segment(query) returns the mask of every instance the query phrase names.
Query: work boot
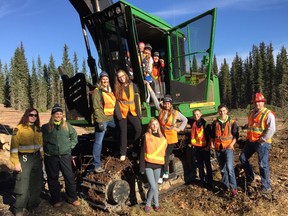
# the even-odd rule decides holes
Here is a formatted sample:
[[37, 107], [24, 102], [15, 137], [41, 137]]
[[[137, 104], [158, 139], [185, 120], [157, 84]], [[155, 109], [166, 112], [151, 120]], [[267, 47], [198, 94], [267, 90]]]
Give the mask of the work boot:
[[266, 190], [268, 189], [262, 189], [261, 192], [262, 196], [267, 199], [270, 200], [272, 199], [272, 190], [270, 189]]

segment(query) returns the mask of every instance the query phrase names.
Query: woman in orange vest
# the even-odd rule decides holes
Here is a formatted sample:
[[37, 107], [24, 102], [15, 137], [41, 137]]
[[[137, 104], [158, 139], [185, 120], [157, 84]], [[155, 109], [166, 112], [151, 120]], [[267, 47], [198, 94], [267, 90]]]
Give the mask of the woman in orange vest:
[[232, 196], [234, 197], [238, 195], [237, 188], [237, 184], [234, 169], [234, 146], [239, 136], [238, 127], [235, 121], [230, 118], [227, 114], [229, 109], [224, 105], [219, 105], [218, 108], [219, 117], [212, 123], [211, 142], [211, 147], [216, 149], [216, 155], [219, 165], [222, 176], [222, 182], [224, 185], [224, 190], [231, 189]]
[[[163, 99], [163, 105], [160, 106], [160, 104], [152, 88], [149, 84], [150, 83], [146, 82], [147, 88], [149, 90], [152, 99], [156, 108], [159, 112], [159, 121], [161, 128], [161, 129], [165, 136], [167, 140], [168, 146], [166, 150], [164, 169], [164, 173], [162, 177], [159, 182], [160, 183], [162, 182], [162, 178], [167, 179], [169, 178], [169, 169], [168, 171], [169, 165], [169, 157], [173, 150], [176, 143], [177, 145], [178, 141], [178, 137], [177, 133], [184, 130], [186, 126], [188, 121], [186, 117], [179, 112], [178, 110], [174, 110], [172, 104], [172, 99], [170, 95], [165, 95]], [[180, 123], [180, 124], [176, 126], [176, 121]]]
[[[210, 128], [206, 121], [201, 117], [202, 115], [201, 111], [199, 109], [195, 109], [194, 111], [193, 109], [193, 114], [194, 118], [191, 122], [192, 129], [191, 127], [191, 145], [192, 145], [194, 149], [194, 153], [196, 157], [197, 162], [199, 171], [199, 175], [201, 182], [201, 184], [206, 185], [208, 189], [212, 189], [212, 183], [213, 179], [211, 163], [210, 156]], [[206, 171], [206, 175], [204, 169], [204, 165], [205, 163]]]
[[100, 72], [100, 81], [98, 87], [95, 88], [92, 95], [94, 113], [95, 131], [95, 140], [93, 146], [93, 159], [94, 171], [99, 173], [105, 171], [101, 166], [101, 160], [102, 142], [105, 135], [106, 129], [108, 127], [115, 128], [114, 115], [114, 110], [116, 102], [116, 99], [112, 90], [110, 86], [109, 77], [108, 73], [104, 72]]
[[154, 118], [150, 120], [148, 126], [147, 131], [144, 135], [143, 142], [141, 146], [140, 161], [139, 159], [140, 165], [140, 173], [144, 175], [144, 170], [147, 177], [148, 181], [150, 187], [148, 192], [147, 197], [145, 208], [145, 212], [149, 212], [151, 209], [151, 204], [153, 198], [154, 200], [154, 205], [153, 207], [156, 212], [160, 210], [159, 206], [158, 193], [158, 181], [160, 177], [162, 168], [164, 164], [165, 160], [165, 156], [167, 145], [167, 141], [163, 135], [160, 129], [159, 121]]
[[125, 71], [121, 69], [117, 71], [115, 79], [115, 94], [116, 100], [115, 113], [118, 120], [120, 132], [120, 160], [123, 161], [126, 159], [127, 147], [127, 129], [128, 121], [134, 128], [134, 137], [133, 149], [132, 157], [133, 153], [137, 152], [137, 148], [139, 145], [139, 140], [141, 133], [142, 129], [140, 120], [141, 114], [141, 109], [139, 92], [138, 88], [134, 83], [130, 81], [128, 76]]

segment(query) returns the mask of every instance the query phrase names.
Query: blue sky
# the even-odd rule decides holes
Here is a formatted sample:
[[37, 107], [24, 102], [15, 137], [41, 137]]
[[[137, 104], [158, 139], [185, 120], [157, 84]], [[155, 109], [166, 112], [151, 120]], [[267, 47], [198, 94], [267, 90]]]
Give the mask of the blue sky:
[[[214, 53], [216, 54], [218, 62], [222, 63], [225, 57], [230, 64], [237, 52], [244, 60], [252, 49], [253, 44], [258, 46], [261, 41], [268, 45], [272, 41], [275, 56], [282, 46], [288, 48], [288, 11], [288, 0], [181, 0], [144, 0], [126, 0], [145, 11], [159, 16], [172, 25], [177, 25], [202, 13], [215, 7], [218, 9], [217, 14], [217, 25], [216, 29]], [[51, 0], [47, 1], [39, 0], [0, 0], [0, 59], [3, 64], [9, 64], [16, 48], [23, 42], [28, 63], [30, 67], [33, 57], [36, 62], [38, 56], [40, 56], [43, 63], [49, 63], [49, 55], [53, 54], [57, 66], [61, 64], [64, 44], [68, 44], [70, 59], [72, 60], [74, 51], [78, 56], [80, 68], [83, 60], [87, 58], [86, 50], [82, 34], [78, 15], [68, 0]], [[92, 40], [89, 45], [93, 46]], [[94, 52], [92, 56], [97, 56]]]

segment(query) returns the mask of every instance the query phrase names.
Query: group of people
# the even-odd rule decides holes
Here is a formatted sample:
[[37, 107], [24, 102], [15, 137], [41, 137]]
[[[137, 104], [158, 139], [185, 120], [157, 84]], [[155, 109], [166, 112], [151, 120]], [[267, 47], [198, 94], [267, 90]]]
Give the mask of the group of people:
[[[100, 80], [98, 85], [92, 94], [95, 124], [95, 141], [93, 145], [94, 171], [98, 172], [102, 172], [106, 171], [101, 166], [101, 161], [100, 159], [102, 147], [102, 143], [107, 126], [115, 128], [117, 122], [119, 126], [120, 134], [120, 160], [123, 161], [126, 159], [128, 139], [127, 137], [128, 133], [128, 122], [132, 125], [134, 129], [133, 146], [136, 148], [140, 138], [142, 130], [140, 119], [141, 115], [141, 109], [139, 92], [138, 88], [129, 78], [127, 74], [124, 70], [121, 69], [116, 72], [115, 79], [114, 93], [111, 89], [108, 72], [100, 72]], [[137, 154], [136, 149], [134, 154]]]
[[[144, 80], [152, 100], [159, 113], [159, 117], [150, 120], [146, 131], [141, 140], [142, 128], [140, 120], [141, 116], [141, 107], [138, 87], [130, 80], [126, 72], [120, 69], [116, 72], [114, 92], [111, 87], [108, 73], [102, 71], [99, 77], [99, 82], [92, 94], [94, 112], [95, 132], [95, 140], [93, 146], [93, 171], [100, 173], [105, 171], [101, 164], [102, 143], [107, 127], [115, 127], [118, 123], [120, 132], [120, 161], [125, 161], [127, 152], [128, 122], [134, 128], [133, 147], [133, 153], [137, 154], [137, 147], [142, 139], [139, 158], [140, 168], [140, 173], [146, 175], [150, 186], [145, 207], [146, 213], [152, 209], [152, 200], [154, 211], [159, 211], [158, 184], [169, 178], [169, 157], [178, 141], [177, 133], [185, 129], [188, 119], [180, 112], [173, 108], [171, 95], [165, 95], [161, 103], [159, 101], [149, 82]], [[23, 208], [33, 209], [39, 205], [43, 180], [42, 171], [42, 161], [44, 160], [49, 190], [51, 195], [51, 202], [54, 207], [62, 206], [61, 188], [58, 179], [60, 170], [65, 180], [65, 189], [68, 202], [75, 206], [79, 206], [81, 202], [77, 199], [75, 178], [71, 163], [71, 151], [77, 143], [77, 133], [69, 123], [64, 120], [62, 108], [57, 104], [52, 108], [50, 122], [40, 127], [39, 113], [35, 108], [27, 109], [13, 133], [11, 144], [11, 160], [18, 174], [14, 191], [16, 199], [14, 206], [16, 215], [23, 215]], [[237, 184], [234, 169], [234, 146], [239, 136], [237, 124], [228, 114], [228, 108], [222, 104], [218, 108], [219, 117], [209, 125], [202, 117], [202, 112], [198, 109], [193, 110], [193, 119], [191, 123], [191, 144], [194, 148], [199, 170], [200, 181], [209, 188], [213, 188], [213, 178], [210, 157], [210, 148], [215, 149], [222, 176], [222, 182], [225, 188], [231, 190], [233, 196], [237, 196]], [[240, 156], [240, 161], [244, 168], [248, 182], [254, 181], [254, 173], [248, 159], [256, 152], [258, 153], [262, 191], [271, 192], [268, 159], [268, 155], [271, 144], [271, 138], [275, 132], [275, 117], [272, 112], [263, 106], [266, 100], [262, 94], [258, 93], [254, 96], [255, 108], [249, 116], [248, 123], [247, 142]]]
[[42, 169], [44, 161], [50, 195], [51, 195], [51, 204], [55, 207], [61, 207], [63, 203], [62, 201], [61, 188], [60, 184], [58, 180], [60, 171], [62, 172], [65, 182], [65, 190], [68, 202], [75, 206], [80, 206], [81, 204], [77, 197], [75, 178], [71, 162], [71, 151], [78, 142], [77, 134], [74, 128], [67, 122], [63, 119], [63, 109], [56, 103], [51, 112], [51, 117], [49, 122], [40, 127], [39, 113], [37, 109], [31, 108], [26, 110], [16, 128], [14, 129], [11, 141], [11, 161], [14, 165], [17, 173], [14, 191], [16, 200], [13, 206], [14, 210], [16, 216], [22, 216], [25, 209], [32, 210], [40, 205], [40, 196], [43, 185], [43, 173]]
[[[215, 149], [216, 155], [219, 165], [222, 177], [223, 191], [230, 190], [233, 197], [238, 195], [236, 178], [234, 170], [234, 147], [239, 136], [238, 127], [235, 121], [228, 114], [228, 108], [224, 105], [219, 105], [218, 110], [219, 117], [210, 124], [205, 121], [200, 110], [198, 109], [193, 110], [193, 118], [191, 122], [191, 138], [190, 143], [196, 151], [194, 151], [197, 161], [201, 184], [207, 186], [208, 189], [213, 189], [213, 177], [211, 164], [210, 151], [211, 148]], [[163, 104], [159, 103], [156, 96], [148, 82], [145, 82], [150, 93], [155, 106], [159, 111], [159, 121], [153, 118], [150, 122], [142, 144], [140, 159], [140, 172], [145, 173], [147, 177], [150, 187], [147, 197], [145, 211], [149, 212], [151, 208], [152, 197], [154, 200], [154, 210], [159, 212], [158, 188], [157, 184], [161, 178], [161, 169], [164, 169], [164, 173], [163, 178], [168, 178], [167, 161], [173, 149], [174, 144], [178, 142], [177, 137], [177, 132], [185, 128], [187, 120], [180, 112], [173, 110], [171, 97], [166, 95], [163, 100]], [[270, 176], [268, 159], [269, 151], [271, 146], [272, 138], [276, 130], [275, 123], [275, 117], [272, 111], [268, 110], [264, 105], [266, 101], [262, 94], [256, 93], [253, 98], [254, 108], [249, 115], [248, 121], [247, 142], [239, 158], [240, 161], [243, 166], [248, 184], [253, 182], [255, 175], [248, 159], [257, 151], [261, 180], [261, 192], [265, 195], [271, 193]], [[177, 118], [181, 123], [178, 127], [174, 124]]]
[[[149, 43], [145, 44], [144, 42], [140, 42], [139, 44], [139, 48], [141, 60], [143, 68], [143, 72], [144, 80], [148, 82], [149, 83], [156, 94], [157, 98], [163, 98], [165, 91], [165, 74], [164, 70], [165, 66], [164, 59], [160, 58], [160, 53], [156, 51], [154, 52], [152, 57], [152, 47]], [[150, 101], [150, 95], [148, 91], [148, 95], [146, 100], [148, 104]]]
[[[231, 190], [232, 196], [237, 196], [237, 183], [234, 168], [234, 146], [239, 136], [238, 127], [235, 121], [228, 114], [228, 108], [224, 105], [220, 105], [218, 108], [218, 113], [219, 115], [210, 126], [201, 116], [201, 112], [197, 109], [193, 111], [194, 117], [194, 122], [192, 123], [191, 136], [191, 145], [194, 145], [199, 171], [199, 176], [202, 183], [206, 184], [208, 188], [212, 188], [213, 179], [210, 158], [210, 148], [214, 148], [222, 177], [221, 183], [222, 181], [225, 190]], [[265, 195], [271, 193], [270, 176], [268, 159], [269, 157], [269, 150], [271, 146], [272, 138], [276, 130], [274, 113], [265, 107], [266, 98], [260, 93], [256, 93], [253, 98], [254, 109], [249, 113], [247, 135], [247, 141], [239, 157], [240, 162], [243, 166], [248, 184], [254, 181], [255, 175], [249, 160], [256, 151], [258, 155], [258, 162], [260, 171], [261, 183], [261, 192]], [[206, 168], [206, 175], [204, 171], [204, 163]]]

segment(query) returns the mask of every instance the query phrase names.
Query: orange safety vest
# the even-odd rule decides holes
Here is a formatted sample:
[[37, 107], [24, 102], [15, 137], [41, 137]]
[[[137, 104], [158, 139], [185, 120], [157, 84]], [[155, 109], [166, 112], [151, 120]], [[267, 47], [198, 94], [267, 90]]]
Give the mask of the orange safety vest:
[[[247, 137], [246, 137], [250, 142], [254, 142], [258, 141], [267, 127], [266, 121], [269, 113], [271, 112], [269, 109], [265, 108], [259, 112], [255, 118], [254, 117], [255, 111], [251, 112], [251, 113], [248, 119], [248, 126]], [[270, 138], [265, 141], [268, 143], [272, 143], [272, 138]]]
[[104, 102], [103, 106], [104, 110], [104, 114], [107, 116], [110, 116], [114, 114], [115, 105], [116, 101], [116, 99], [113, 93], [112, 92], [110, 93], [102, 91], [103, 102]]
[[206, 145], [206, 141], [204, 131], [204, 129], [203, 124], [200, 128], [198, 127], [197, 126], [196, 121], [195, 121], [192, 126], [191, 133], [191, 144], [194, 146], [201, 147], [205, 147]]
[[146, 142], [145, 161], [151, 163], [163, 165], [165, 161], [165, 156], [167, 145], [167, 141], [164, 136], [160, 137], [153, 136], [152, 134], [148, 133], [146, 133], [145, 136]]
[[124, 118], [124, 120], [127, 116], [129, 111], [133, 116], [137, 116], [136, 108], [134, 100], [134, 92], [133, 85], [131, 82], [129, 85], [129, 91], [130, 97], [128, 98], [126, 94], [124, 89], [123, 89], [121, 101], [120, 99], [119, 104], [121, 112], [122, 118]]
[[159, 115], [159, 122], [162, 130], [167, 140], [168, 144], [173, 144], [178, 142], [178, 139], [177, 132], [178, 131], [174, 130], [174, 126], [176, 122], [176, 116], [178, 115], [178, 111], [176, 110], [173, 111], [172, 115], [169, 116], [165, 119], [164, 119], [166, 111], [165, 113], [165, 111], [161, 109]]
[[152, 70], [152, 74], [151, 72], [153, 79], [157, 80], [159, 78], [160, 74], [160, 68], [159, 68], [155, 66], [153, 66]]
[[215, 139], [214, 143], [216, 151], [217, 150], [219, 150], [221, 145], [222, 145], [222, 148], [225, 149], [230, 145], [233, 139], [233, 136], [231, 132], [232, 130], [232, 126], [234, 122], [234, 120], [230, 120], [226, 122], [225, 127], [223, 132], [220, 124], [217, 120], [216, 122], [215, 129]]

